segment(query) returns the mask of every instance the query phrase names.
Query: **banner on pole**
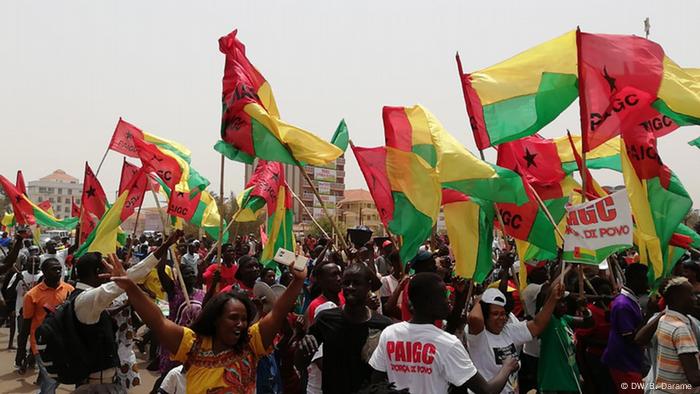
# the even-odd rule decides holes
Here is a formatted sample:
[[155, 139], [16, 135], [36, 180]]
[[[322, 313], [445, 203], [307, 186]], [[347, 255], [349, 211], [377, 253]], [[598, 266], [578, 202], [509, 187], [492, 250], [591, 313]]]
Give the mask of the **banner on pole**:
[[633, 243], [633, 224], [629, 200], [625, 188], [610, 195], [581, 204], [567, 207], [567, 226], [563, 249], [563, 260], [567, 262], [592, 264], [597, 265], [613, 253], [631, 247]]

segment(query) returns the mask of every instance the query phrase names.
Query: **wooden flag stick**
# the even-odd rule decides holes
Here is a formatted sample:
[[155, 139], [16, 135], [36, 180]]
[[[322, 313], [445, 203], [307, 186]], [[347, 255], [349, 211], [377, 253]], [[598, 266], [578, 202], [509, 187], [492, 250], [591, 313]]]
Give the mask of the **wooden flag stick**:
[[[178, 282], [182, 289], [186, 304], [190, 309], [191, 305], [189, 295], [185, 286], [184, 280], [182, 277], [180, 268], [179, 259], [177, 255], [175, 245], [170, 245], [170, 253], [173, 260], [174, 275], [177, 277]], [[163, 228], [163, 232], [168, 235], [172, 233], [172, 226], [167, 223], [167, 219], [162, 211], [159, 199], [149, 179], [148, 184], [154, 198], [161, 220]], [[171, 193], [175, 191], [173, 190]]]
[[[298, 196], [287, 183], [285, 179], [285, 184], [292, 195], [299, 203], [305, 211], [309, 216], [315, 225], [316, 225], [326, 238], [330, 238], [328, 234], [320, 225], [315, 219], [312, 214], [308, 208], [302, 201]], [[338, 237], [342, 236], [340, 233]]]
[[[227, 233], [230, 229], [232, 225], [237, 219], [239, 215], [242, 210], [240, 206], [239, 208], [234, 214], [231, 220], [222, 231], [219, 232], [220, 236], [213, 246], [211, 248], [207, 254], [204, 259], [205, 263], [209, 259], [214, 251], [220, 250], [221, 244], [223, 238], [222, 234]], [[241, 206], [245, 206], [249, 199], [246, 199]], [[223, 213], [220, 213], [220, 216], [223, 217]]]
[[564, 238], [564, 235], [558, 227], [558, 225], [555, 221], [549, 210], [546, 206], [541, 198], [532, 185], [526, 182], [525, 183], [527, 184], [544, 213], [547, 218], [553, 226], [556, 232], [563, 242]]
[[[320, 196], [320, 195], [309, 176], [306, 172], [304, 168], [299, 161], [294, 158], [290, 150], [290, 154], [295, 162], [296, 166], [297, 166], [304, 177], [306, 181], [311, 188], [316, 198], [319, 202], [322, 208], [325, 215], [331, 223], [335, 230], [338, 234], [342, 234], [334, 219], [332, 218]], [[339, 237], [341, 241], [343, 249], [348, 249], [347, 243], [344, 237]]]
[[101, 160], [95, 173], [95, 176], [96, 178], [99, 173], [101, 168], [107, 156], [109, 151], [109, 146], [105, 151], [105, 152]]
[[[143, 202], [143, 198], [138, 208], [134, 226], [131, 239], [132, 239], [131, 244], [130, 244], [128, 249], [127, 254], [125, 261], [129, 262], [132, 255], [133, 245], [135, 238], [137, 230], [138, 222]], [[149, 182], [148, 178], [146, 182]]]
[[[223, 231], [224, 211], [220, 212], [219, 230], [217, 244], [217, 264], [221, 264], [222, 248]], [[220, 204], [223, 210], [224, 204], [224, 196], [223, 198], [224, 190], [224, 178], [225, 158], [223, 154], [221, 154], [220, 161], [220, 193], [219, 197], [220, 201]], [[232, 222], [234, 221], [232, 218]]]

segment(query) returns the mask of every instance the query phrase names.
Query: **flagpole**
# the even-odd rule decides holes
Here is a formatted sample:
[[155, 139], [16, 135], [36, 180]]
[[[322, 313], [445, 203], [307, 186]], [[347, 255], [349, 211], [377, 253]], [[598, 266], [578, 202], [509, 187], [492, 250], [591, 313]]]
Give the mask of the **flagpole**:
[[[220, 191], [219, 195], [220, 205], [222, 209], [220, 213], [219, 230], [217, 244], [217, 264], [221, 264], [222, 249], [223, 231], [224, 211], [223, 213], [224, 201], [224, 178], [225, 158], [223, 154], [221, 154], [220, 161]], [[234, 221], [232, 217], [232, 222]], [[230, 226], [230, 222], [228, 225]]]
[[[230, 229], [232, 224], [237, 221], [237, 219], [242, 209], [239, 208], [234, 214], [231, 220], [222, 231], [219, 232], [219, 234], [227, 233]], [[221, 242], [223, 237], [219, 237], [219, 238], [211, 248], [207, 254], [204, 259], [205, 263], [211, 257], [212, 253], [216, 250], [221, 246]], [[246, 204], [249, 198], [249, 197], [243, 202], [242, 207]], [[223, 217], [223, 213], [220, 213], [220, 216]]]
[[586, 102], [585, 90], [582, 81], [582, 72], [583, 68], [582, 64], [581, 47], [581, 32], [579, 27], [577, 25], [576, 34], [577, 56], [578, 90], [579, 96], [579, 109], [582, 144], [581, 165], [579, 169], [582, 181], [581, 185], [583, 190], [582, 196], [584, 202], [587, 201], [587, 178], [586, 174], [588, 173], [586, 159], [588, 148], [588, 138], [586, 114], [587, 105]]
[[156, 193], [149, 179], [149, 187], [152, 194], [154, 198], [159, 215], [161, 219], [162, 227], [162, 231], [165, 233], [168, 228], [167, 226], [166, 219], [162, 211], [161, 205]]
[[291, 188], [285, 180], [285, 184], [290, 191], [292, 195], [300, 204], [305, 211], [310, 217], [314, 224], [316, 225], [326, 238], [330, 238], [328, 234], [320, 225], [315, 219], [312, 214], [306, 206], [298, 196]]
[[[130, 246], [129, 244], [129, 249], [127, 253], [127, 256], [125, 261], [129, 261], [132, 255], [133, 244], [136, 235], [138, 223], [143, 202], [143, 199], [141, 199], [141, 203], [138, 208], [134, 226], [132, 233], [132, 243]], [[147, 181], [149, 181], [148, 178]]]
[[[324, 203], [321, 198], [319, 193], [309, 176], [306, 172], [304, 168], [301, 164], [293, 155], [290, 149], [285, 145], [296, 166], [297, 166], [304, 177], [306, 181], [311, 188], [316, 198], [319, 202], [322, 208], [325, 215], [331, 223], [335, 230], [338, 234], [342, 234], [337, 224], [333, 219], [329, 213]], [[348, 249], [348, 246], [346, 242], [344, 237], [339, 237], [342, 242], [343, 249]]]
[[107, 156], [109, 151], [109, 146], [105, 151], [105, 152], [101, 160], [95, 173], [95, 177], [96, 176], [98, 175], [103, 164]]
[[[176, 253], [176, 249], [175, 245], [170, 245], [170, 253], [173, 260], [173, 266], [175, 269], [175, 273], [174, 275], [178, 278], [178, 282], [182, 289], [186, 304], [190, 309], [191, 305], [189, 295], [185, 286], [184, 280], [181, 274], [179, 261]], [[154, 198], [161, 220], [163, 228], [163, 232], [168, 235], [172, 234], [172, 226], [169, 226], [166, 219], [161, 207], [160, 202], [150, 180], [147, 180], [151, 192]], [[171, 193], [175, 191], [173, 190]], [[139, 211], [140, 213], [140, 206]]]

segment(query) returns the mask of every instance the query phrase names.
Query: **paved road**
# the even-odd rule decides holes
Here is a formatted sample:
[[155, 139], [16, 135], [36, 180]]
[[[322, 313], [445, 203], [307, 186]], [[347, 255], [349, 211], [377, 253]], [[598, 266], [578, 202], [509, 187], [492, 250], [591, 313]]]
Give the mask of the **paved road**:
[[[6, 349], [9, 333], [9, 329], [0, 327], [0, 393], [4, 393], [11, 394], [34, 393], [38, 392], [39, 386], [34, 384], [37, 378], [37, 371], [29, 369], [24, 375], [19, 375], [13, 367], [14, 363], [15, 351]], [[142, 383], [143, 384], [129, 391], [131, 393], [148, 393], [157, 377], [154, 373], [146, 370], [142, 355], [137, 352], [137, 357], [140, 361], [139, 366]], [[56, 393], [70, 393], [73, 387], [61, 385]]]

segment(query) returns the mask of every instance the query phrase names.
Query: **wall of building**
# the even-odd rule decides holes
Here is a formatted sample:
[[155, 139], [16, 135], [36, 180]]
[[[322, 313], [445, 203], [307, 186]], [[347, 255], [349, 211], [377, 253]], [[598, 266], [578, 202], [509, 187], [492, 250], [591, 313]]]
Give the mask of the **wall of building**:
[[30, 181], [27, 186], [28, 197], [37, 204], [47, 200], [51, 202], [55, 216], [60, 219], [70, 217], [71, 201], [72, 197], [78, 205], [80, 203], [82, 188], [82, 184], [77, 181], [73, 182], [69, 182], [54, 180], [38, 180], [36, 181]]

